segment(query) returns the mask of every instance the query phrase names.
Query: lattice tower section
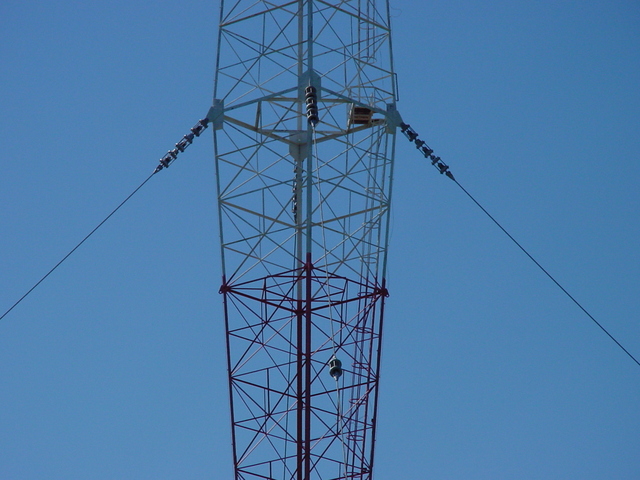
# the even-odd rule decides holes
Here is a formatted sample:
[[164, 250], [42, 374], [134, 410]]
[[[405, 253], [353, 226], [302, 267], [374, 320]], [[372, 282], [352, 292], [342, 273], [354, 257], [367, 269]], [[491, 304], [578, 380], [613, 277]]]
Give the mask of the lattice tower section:
[[[214, 106], [208, 117], [213, 121], [223, 278], [220, 290], [224, 297], [234, 466], [237, 479], [319, 480], [372, 478], [382, 323], [386, 293], [385, 274], [394, 144], [397, 123], [395, 78], [392, 63], [388, 6], [386, 1], [310, 1], [276, 2], [242, 0], [221, 2]], [[306, 88], [314, 86], [319, 123], [308, 122]]]

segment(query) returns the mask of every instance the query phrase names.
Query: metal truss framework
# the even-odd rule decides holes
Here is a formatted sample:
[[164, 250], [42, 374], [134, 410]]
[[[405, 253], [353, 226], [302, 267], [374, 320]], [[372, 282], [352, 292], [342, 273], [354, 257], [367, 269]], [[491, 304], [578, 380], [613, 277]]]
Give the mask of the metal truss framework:
[[[385, 276], [395, 132], [401, 120], [395, 109], [396, 89], [392, 64], [388, 2], [381, 0], [342, 1], [300, 0], [281, 2], [237, 0], [222, 2], [218, 43], [215, 101], [207, 119], [213, 123], [223, 272], [222, 288], [227, 337], [234, 468], [236, 479], [369, 479], [372, 475], [384, 300], [387, 295]], [[308, 122], [305, 111], [305, 87], [316, 88], [319, 123]]]

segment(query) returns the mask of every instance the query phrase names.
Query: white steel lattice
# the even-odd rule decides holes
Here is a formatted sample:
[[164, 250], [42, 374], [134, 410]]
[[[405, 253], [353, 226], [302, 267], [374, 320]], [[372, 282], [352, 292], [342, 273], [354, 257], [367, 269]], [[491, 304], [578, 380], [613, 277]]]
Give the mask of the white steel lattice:
[[[341, 1], [300, 0], [278, 3], [263, 1], [237, 0], [221, 4], [214, 107], [208, 115], [214, 126], [224, 296], [235, 473], [237, 479], [369, 479], [372, 472], [381, 331], [386, 288], [385, 271], [395, 132], [398, 121], [387, 2], [379, 0]], [[305, 87], [316, 87], [319, 124], [306, 122]], [[342, 361], [341, 377], [330, 376], [328, 363], [335, 357]]]

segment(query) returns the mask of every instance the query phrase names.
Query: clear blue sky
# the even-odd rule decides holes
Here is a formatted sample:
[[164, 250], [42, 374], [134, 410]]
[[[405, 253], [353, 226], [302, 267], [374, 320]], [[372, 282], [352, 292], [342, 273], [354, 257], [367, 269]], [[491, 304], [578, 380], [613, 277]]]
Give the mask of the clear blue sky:
[[[390, 295], [386, 318], [376, 466], [376, 479], [640, 479], [640, 369], [505, 238], [451, 182], [424, 163], [409, 143], [401, 139], [397, 155], [390, 262]], [[397, 1], [393, 2], [394, 42], [402, 115], [449, 164], [459, 180], [630, 351], [640, 358], [640, 161], [640, 3], [633, 1]], [[145, 188], [0, 324], [0, 479], [231, 479], [231, 453], [224, 349], [211, 136], [207, 134]], [[150, 173], [161, 156], [206, 113], [211, 102], [218, 2], [57, 2], [5, 0], [0, 7], [0, 143], [3, 147], [0, 193], [0, 310], [6, 310]]]

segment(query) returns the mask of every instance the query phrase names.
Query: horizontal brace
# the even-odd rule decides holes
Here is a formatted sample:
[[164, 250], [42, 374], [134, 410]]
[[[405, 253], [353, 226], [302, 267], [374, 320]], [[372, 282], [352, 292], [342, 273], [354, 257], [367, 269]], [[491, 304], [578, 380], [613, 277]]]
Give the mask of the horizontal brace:
[[[283, 101], [287, 99], [287, 97], [283, 97], [283, 95], [298, 90], [298, 86], [287, 89], [268, 95], [255, 99], [235, 105], [231, 106], [225, 108], [225, 112], [230, 111], [252, 105], [261, 101], [270, 101], [281, 100]], [[298, 101], [297, 97], [294, 101]]]
[[220, 24], [220, 28], [226, 27], [242, 21], [260, 16], [274, 11], [281, 10], [288, 6], [293, 5], [298, 3], [298, 0], [294, 0], [289, 3], [272, 8], [268, 9], [243, 17], [228, 21], [224, 22]]
[[365, 19], [363, 20], [362, 16], [361, 16], [338, 7], [335, 5], [330, 4], [322, 0], [316, 0], [317, 2], [326, 6], [334, 9], [340, 11], [340, 12], [353, 17], [357, 19], [358, 21], [369, 24], [376, 27], [386, 31], [390, 33], [390, 27], [385, 26], [370, 20], [371, 19]]
[[244, 207], [239, 206], [229, 202], [221, 199], [219, 203], [228, 207], [236, 209], [256, 216], [287, 227], [293, 228], [297, 227], [294, 224], [288, 223], [257, 212]]

